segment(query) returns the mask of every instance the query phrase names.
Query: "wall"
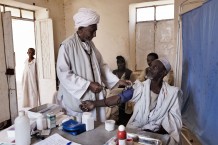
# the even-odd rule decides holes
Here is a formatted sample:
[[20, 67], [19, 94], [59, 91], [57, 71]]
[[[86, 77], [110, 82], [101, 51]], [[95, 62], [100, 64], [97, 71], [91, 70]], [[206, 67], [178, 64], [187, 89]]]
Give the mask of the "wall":
[[55, 58], [57, 58], [57, 56], [60, 44], [65, 38], [65, 33], [64, 16], [64, 8], [63, 4], [64, 4], [63, 0], [16, 0], [16, 1], [24, 3], [31, 5], [33, 5], [34, 2], [35, 4], [35, 6], [44, 7], [44, 8], [48, 8], [50, 17], [53, 21], [53, 27], [54, 33], [53, 31], [54, 37], [54, 44], [55, 54]]
[[100, 22], [98, 26], [97, 37], [92, 40], [94, 41], [96, 46], [99, 50], [103, 56], [105, 61], [109, 64], [110, 68], [113, 69], [117, 68], [116, 63], [116, 56], [119, 55], [123, 55], [126, 59], [128, 64], [130, 58], [129, 49], [129, 5], [132, 3], [136, 3], [145, 2], [145, 0], [106, 0], [102, 1], [96, 0], [64, 0], [65, 19], [66, 35], [66, 36], [70, 36], [74, 31], [75, 33], [74, 27], [73, 16], [77, 11], [80, 7], [86, 7], [91, 8], [95, 10], [99, 13], [101, 17]]

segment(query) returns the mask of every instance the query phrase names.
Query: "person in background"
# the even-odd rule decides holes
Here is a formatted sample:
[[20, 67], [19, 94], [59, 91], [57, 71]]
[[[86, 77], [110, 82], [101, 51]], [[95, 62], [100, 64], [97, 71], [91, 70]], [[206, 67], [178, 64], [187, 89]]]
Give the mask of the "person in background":
[[28, 58], [25, 62], [25, 66], [22, 79], [23, 98], [23, 100], [22, 107], [35, 107], [39, 105], [40, 104], [38, 88], [38, 84], [37, 69], [36, 61], [34, 57], [35, 53], [35, 49], [33, 48], [29, 48], [27, 53], [29, 57]]
[[169, 73], [170, 69], [171, 71], [171, 66], [169, 62], [166, 58], [162, 58], [152, 61], [150, 66], [147, 70], [147, 75], [148, 79], [143, 82], [136, 80], [134, 83], [133, 88], [127, 90], [117, 95], [115, 95], [105, 100], [89, 101], [87, 100], [83, 102], [80, 107], [83, 111], [89, 111], [96, 107], [100, 107], [114, 105], [126, 102], [130, 100], [135, 103], [134, 108], [133, 114], [130, 119], [127, 125], [128, 128], [135, 128], [151, 132], [162, 134], [169, 134], [170, 138], [168, 145], [176, 145], [180, 143], [180, 135], [182, 126], [181, 111], [182, 95], [182, 91], [178, 88], [170, 85], [162, 79]]
[[[147, 56], [147, 62], [148, 66], [150, 66], [153, 60], [154, 61], [156, 59], [158, 59], [158, 55], [155, 53], [149, 53]], [[148, 73], [146, 73], [148, 68], [147, 68], [143, 70], [140, 75], [137, 79], [142, 82], [146, 80], [147, 78], [146, 74]]]
[[[113, 71], [113, 72], [119, 79], [124, 80], [132, 80], [132, 71], [127, 68], [126, 67], [126, 62], [123, 56], [118, 56], [116, 57], [117, 61], [117, 66], [118, 68], [114, 70]], [[118, 118], [117, 123], [118, 125], [123, 124], [121, 125], [126, 125], [132, 114], [132, 103], [127, 103], [129, 102], [120, 104], [119, 109], [116, 111], [120, 112], [118, 114]], [[119, 86], [120, 89], [116, 89], [111, 91], [112, 93], [113, 95], [115, 91], [118, 95], [118, 93], [122, 92], [122, 91], [125, 86]]]
[[[116, 63], [117, 61], [117, 66], [118, 68], [114, 70], [113, 71], [113, 72], [119, 79], [124, 80], [131, 80], [132, 72], [132, 71], [127, 68], [126, 67], [126, 62], [123, 56], [117, 56], [116, 59], [117, 59]], [[121, 85], [120, 87], [122, 87]]]
[[[98, 50], [95, 46], [92, 40], [96, 36], [97, 26], [99, 22], [100, 18], [99, 14], [95, 11], [91, 9], [87, 8], [80, 8], [79, 10], [73, 17], [75, 23], [76, 33], [71, 36], [62, 42], [59, 51], [57, 61], [57, 75], [60, 82], [58, 93], [57, 95], [58, 99], [62, 101], [62, 104], [68, 115], [75, 116], [80, 122], [83, 111], [79, 107], [81, 101], [88, 100], [102, 100], [105, 96], [104, 92], [104, 88], [108, 88], [110, 89], [118, 85], [122, 85], [126, 86], [128, 83], [124, 80], [119, 80], [119, 78], [110, 71], [109, 67], [103, 60], [102, 56]], [[101, 107], [92, 110], [92, 115], [97, 121], [104, 122], [106, 118], [105, 108]]]

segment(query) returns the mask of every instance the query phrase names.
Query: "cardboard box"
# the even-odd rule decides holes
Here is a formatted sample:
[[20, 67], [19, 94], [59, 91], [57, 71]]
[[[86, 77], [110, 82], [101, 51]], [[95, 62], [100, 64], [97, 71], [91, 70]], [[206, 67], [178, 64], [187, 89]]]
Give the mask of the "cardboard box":
[[27, 111], [29, 119], [30, 118], [37, 118], [42, 115], [45, 117], [46, 117], [46, 114], [53, 112], [55, 114], [56, 114], [62, 111], [62, 110], [61, 106], [60, 106], [56, 104], [45, 104], [40, 106], [39, 106], [31, 109]]

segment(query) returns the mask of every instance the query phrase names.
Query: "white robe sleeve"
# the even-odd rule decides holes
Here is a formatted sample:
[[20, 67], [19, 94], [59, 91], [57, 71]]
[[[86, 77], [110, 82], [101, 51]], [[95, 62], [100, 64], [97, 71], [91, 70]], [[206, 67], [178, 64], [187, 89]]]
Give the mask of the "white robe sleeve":
[[181, 102], [182, 92], [180, 91], [178, 91], [177, 97], [172, 107], [167, 115], [169, 116], [165, 117], [162, 123], [163, 128], [168, 132], [171, 138], [170, 139], [169, 145], [176, 145], [180, 143], [180, 134], [182, 126], [181, 113]]
[[57, 74], [60, 81], [60, 83], [68, 92], [68, 93], [72, 95], [70, 96], [74, 96], [78, 99], [80, 99], [86, 91], [88, 88], [90, 84], [90, 81], [88, 81], [81, 77], [73, 73], [73, 72], [70, 68], [70, 61], [67, 50], [64, 45], [60, 45], [62, 46], [60, 47], [57, 62]]
[[106, 86], [110, 89], [114, 87], [117, 83], [119, 80], [119, 79], [116, 75], [115, 76], [112, 72], [109, 67], [104, 61], [101, 54], [100, 53], [96, 48], [95, 50], [96, 56], [99, 63], [100, 68], [101, 72], [102, 77], [101, 75], [102, 80]]

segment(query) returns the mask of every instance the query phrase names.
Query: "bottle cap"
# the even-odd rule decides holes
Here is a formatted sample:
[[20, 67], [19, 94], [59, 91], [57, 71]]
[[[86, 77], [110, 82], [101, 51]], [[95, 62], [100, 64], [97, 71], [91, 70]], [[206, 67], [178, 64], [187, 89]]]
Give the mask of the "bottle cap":
[[124, 131], [125, 130], [125, 126], [124, 125], [120, 125], [118, 128], [119, 131]]

